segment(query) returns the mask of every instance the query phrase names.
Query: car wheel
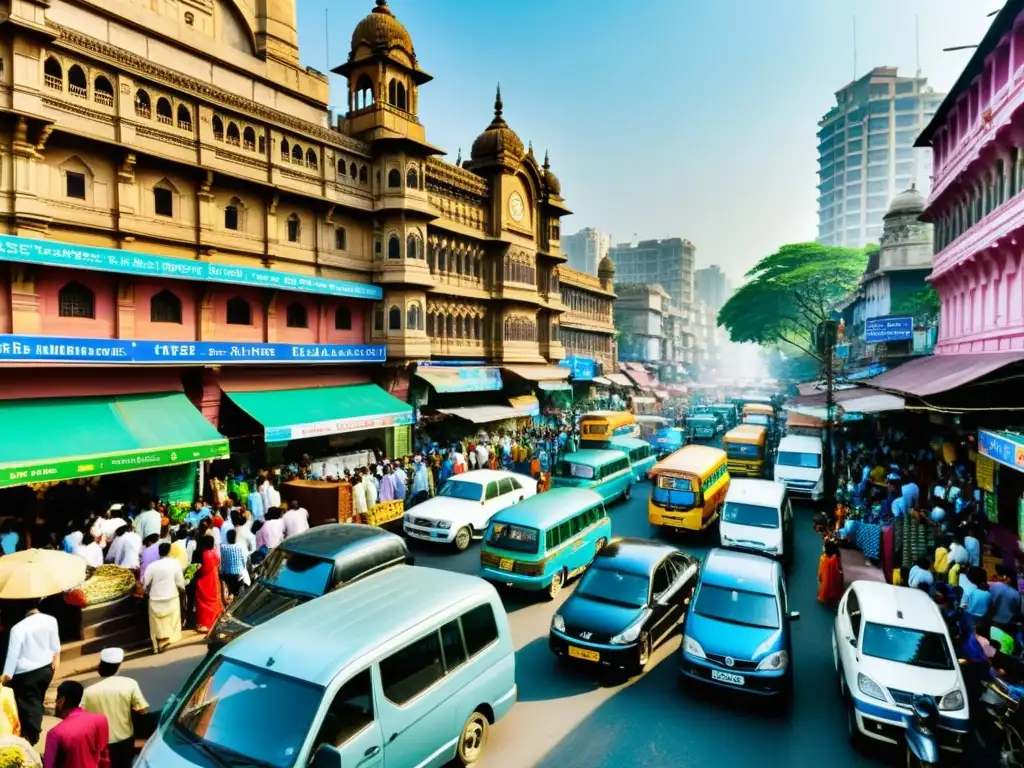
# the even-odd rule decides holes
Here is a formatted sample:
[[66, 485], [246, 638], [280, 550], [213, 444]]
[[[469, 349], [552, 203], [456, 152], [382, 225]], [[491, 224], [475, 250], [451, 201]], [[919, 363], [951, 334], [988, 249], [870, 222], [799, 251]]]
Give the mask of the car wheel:
[[849, 742], [852, 747], [859, 750], [864, 741], [864, 739], [857, 725], [856, 711], [851, 697], [847, 696], [845, 701], [846, 707], [848, 736]]
[[623, 499], [628, 501], [631, 497], [631, 484], [626, 486], [626, 487], [623, 493]]
[[464, 725], [457, 749], [457, 762], [465, 767], [477, 762], [483, 754], [489, 735], [489, 722], [486, 716], [479, 712], [474, 711]]
[[465, 551], [470, 545], [472, 538], [472, 534], [470, 529], [468, 526], [459, 529], [454, 538], [454, 545], [456, 550], [460, 552]]
[[639, 649], [639, 653], [637, 667], [637, 674], [642, 674], [650, 660], [651, 652], [651, 640], [649, 634], [643, 633], [640, 638]]
[[550, 600], [551, 599], [555, 599], [561, 591], [565, 581], [565, 573], [564, 569], [558, 572], [553, 576], [547, 593]]

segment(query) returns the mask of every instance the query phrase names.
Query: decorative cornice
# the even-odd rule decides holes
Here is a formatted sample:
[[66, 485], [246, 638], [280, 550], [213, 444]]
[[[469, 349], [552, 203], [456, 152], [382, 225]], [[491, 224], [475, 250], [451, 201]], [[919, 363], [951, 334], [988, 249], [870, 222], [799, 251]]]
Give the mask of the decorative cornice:
[[476, 174], [449, 163], [444, 162], [431, 156], [427, 161], [427, 182], [434, 181], [480, 197], [486, 197], [489, 193], [489, 185], [485, 180]]
[[158, 65], [140, 56], [47, 19], [46, 25], [57, 35], [57, 41], [67, 46], [79, 49], [88, 54], [103, 58], [114, 64], [133, 71], [164, 85], [188, 92], [198, 97], [278, 125], [319, 140], [338, 149], [343, 149], [370, 159], [371, 153], [369, 146], [341, 133], [301, 119], [201, 81]]

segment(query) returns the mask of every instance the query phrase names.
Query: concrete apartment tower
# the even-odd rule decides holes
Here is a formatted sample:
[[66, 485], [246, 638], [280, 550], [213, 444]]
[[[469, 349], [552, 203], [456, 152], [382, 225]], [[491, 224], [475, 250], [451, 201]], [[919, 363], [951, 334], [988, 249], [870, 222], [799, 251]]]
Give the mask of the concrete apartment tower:
[[592, 275], [597, 275], [600, 263], [610, 250], [611, 238], [609, 234], [593, 228], [585, 228], [574, 234], [565, 236], [561, 240], [562, 250], [568, 257], [568, 264], [572, 269]]

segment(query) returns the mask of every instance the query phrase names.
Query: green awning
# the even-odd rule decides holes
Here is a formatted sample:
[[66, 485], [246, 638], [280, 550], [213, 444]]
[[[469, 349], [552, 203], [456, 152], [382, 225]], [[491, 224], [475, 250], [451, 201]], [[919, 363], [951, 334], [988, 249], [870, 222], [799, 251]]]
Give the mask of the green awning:
[[413, 420], [413, 408], [373, 383], [348, 386], [251, 392], [227, 392], [228, 398], [265, 427], [265, 441], [269, 443], [286, 442], [290, 440], [411, 424]]
[[0, 401], [0, 487], [96, 476], [225, 457], [229, 454], [228, 443], [181, 392], [124, 396]]

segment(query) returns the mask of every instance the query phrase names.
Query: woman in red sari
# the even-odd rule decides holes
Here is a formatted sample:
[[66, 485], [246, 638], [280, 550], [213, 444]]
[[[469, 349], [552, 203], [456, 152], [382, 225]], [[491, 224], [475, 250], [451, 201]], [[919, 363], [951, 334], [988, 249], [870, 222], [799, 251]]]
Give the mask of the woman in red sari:
[[201, 565], [195, 577], [196, 585], [195, 597], [196, 601], [196, 625], [198, 633], [206, 633], [213, 626], [223, 610], [221, 585], [219, 575], [220, 559], [215, 547], [213, 536], [206, 533], [198, 540], [196, 558]]
[[839, 603], [844, 591], [844, 579], [842, 571], [838, 546], [834, 540], [826, 539], [824, 549], [819, 563], [818, 576], [819, 587], [817, 597], [819, 601], [826, 605], [833, 606]]

